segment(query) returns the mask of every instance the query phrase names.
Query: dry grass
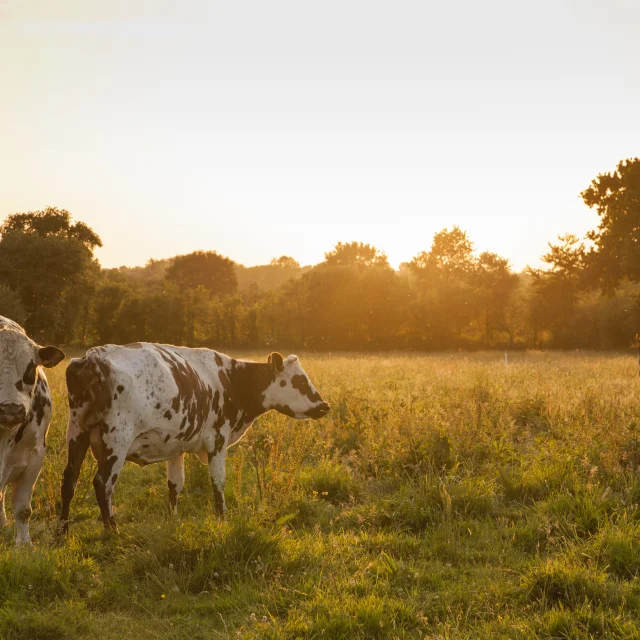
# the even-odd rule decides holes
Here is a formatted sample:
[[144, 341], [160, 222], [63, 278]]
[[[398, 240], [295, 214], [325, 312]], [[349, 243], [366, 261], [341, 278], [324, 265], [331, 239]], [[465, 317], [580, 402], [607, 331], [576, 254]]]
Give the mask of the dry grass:
[[49, 375], [56, 403], [45, 467], [37, 487], [32, 522], [33, 551], [13, 550], [11, 530], [2, 532], [5, 551], [0, 553], [0, 638], [240, 638], [640, 638], [640, 510], [640, 407], [637, 363], [628, 355], [533, 353], [513, 355], [506, 371], [502, 353], [469, 355], [307, 356], [301, 360], [324, 397], [334, 405], [331, 415], [321, 422], [296, 422], [274, 413], [261, 418], [229, 456], [227, 498], [231, 513], [224, 523], [214, 517], [206, 468], [191, 458], [178, 520], [169, 516], [163, 465], [139, 468], [127, 463], [116, 488], [115, 509], [122, 531], [111, 538], [103, 535], [91, 483], [96, 463], [86, 464], [72, 508], [74, 522], [66, 545], [54, 546], [55, 514], [64, 459], [65, 407], [63, 365]]

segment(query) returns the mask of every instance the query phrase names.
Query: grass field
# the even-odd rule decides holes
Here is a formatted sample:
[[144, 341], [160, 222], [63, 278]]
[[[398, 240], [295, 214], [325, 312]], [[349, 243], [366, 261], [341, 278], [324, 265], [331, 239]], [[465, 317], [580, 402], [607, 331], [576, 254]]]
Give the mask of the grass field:
[[215, 518], [206, 466], [190, 456], [177, 519], [169, 515], [164, 464], [139, 468], [127, 462], [116, 487], [114, 505], [121, 532], [105, 536], [91, 484], [96, 464], [87, 458], [72, 507], [71, 535], [63, 545], [55, 545], [55, 516], [65, 455], [66, 402], [63, 364], [49, 374], [55, 406], [44, 470], [37, 485], [31, 522], [33, 550], [13, 549], [13, 524], [3, 531], [0, 558], [0, 639], [280, 638], [640, 638], [640, 382], [637, 364], [630, 355], [562, 354], [514, 355], [507, 371], [501, 354], [414, 356], [306, 356], [301, 362], [333, 409], [323, 421], [298, 422], [274, 413], [262, 417], [229, 455], [226, 497], [230, 512], [225, 522]]

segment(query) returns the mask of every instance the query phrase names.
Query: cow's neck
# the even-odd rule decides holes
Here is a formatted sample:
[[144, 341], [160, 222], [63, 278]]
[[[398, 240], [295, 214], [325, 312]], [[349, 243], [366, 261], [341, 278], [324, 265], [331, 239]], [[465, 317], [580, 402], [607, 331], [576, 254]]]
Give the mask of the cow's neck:
[[232, 427], [234, 432], [240, 431], [244, 432], [256, 418], [265, 413], [269, 409], [264, 406], [265, 392], [274, 379], [274, 374], [269, 364], [230, 360], [227, 373], [232, 389], [232, 401], [238, 411], [237, 416]]

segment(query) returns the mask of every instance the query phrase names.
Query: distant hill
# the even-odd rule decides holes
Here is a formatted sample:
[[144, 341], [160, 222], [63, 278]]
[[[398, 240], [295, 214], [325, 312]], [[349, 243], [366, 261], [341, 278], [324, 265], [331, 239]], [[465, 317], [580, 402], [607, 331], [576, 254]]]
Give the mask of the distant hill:
[[[260, 291], [265, 291], [278, 288], [291, 279], [298, 278], [311, 267], [264, 265], [249, 267], [236, 264], [236, 274], [238, 282], [238, 291], [244, 290], [255, 284]], [[131, 267], [122, 266], [117, 268], [103, 270], [109, 279], [126, 283], [134, 288], [149, 291], [160, 288], [167, 268], [171, 264], [173, 258], [158, 260], [150, 259], [145, 266]]]
[[248, 288], [255, 283], [259, 290], [263, 291], [277, 289], [291, 279], [299, 278], [303, 273], [312, 267], [285, 267], [270, 265], [260, 265], [252, 267], [246, 267], [242, 265], [237, 265], [236, 272], [238, 283], [238, 289], [241, 291]]

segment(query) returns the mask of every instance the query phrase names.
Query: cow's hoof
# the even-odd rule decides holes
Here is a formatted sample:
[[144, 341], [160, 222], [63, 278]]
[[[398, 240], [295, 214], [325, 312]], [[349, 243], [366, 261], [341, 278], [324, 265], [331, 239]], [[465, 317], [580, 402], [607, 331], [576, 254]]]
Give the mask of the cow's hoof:
[[18, 548], [26, 550], [32, 550], [33, 548], [33, 544], [30, 538], [26, 539], [16, 539], [16, 548]]
[[54, 541], [58, 543], [62, 543], [66, 538], [68, 534], [69, 522], [65, 521], [63, 522], [59, 522], [54, 535]]
[[109, 521], [104, 523], [105, 533], [108, 534], [117, 534], [119, 531], [118, 526], [114, 519], [112, 517]]

